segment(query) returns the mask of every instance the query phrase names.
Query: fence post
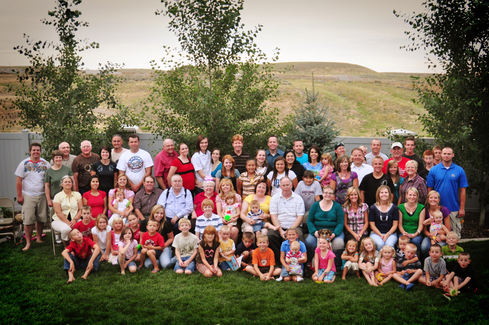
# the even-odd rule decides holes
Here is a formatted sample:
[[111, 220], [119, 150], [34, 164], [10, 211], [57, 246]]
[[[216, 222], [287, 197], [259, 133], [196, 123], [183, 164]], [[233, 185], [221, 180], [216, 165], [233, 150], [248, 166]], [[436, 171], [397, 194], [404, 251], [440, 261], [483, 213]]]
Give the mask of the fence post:
[[29, 136], [30, 130], [28, 129], [23, 129], [22, 132], [22, 147], [25, 148], [25, 152], [28, 153], [29, 151], [29, 147], [30, 143]]

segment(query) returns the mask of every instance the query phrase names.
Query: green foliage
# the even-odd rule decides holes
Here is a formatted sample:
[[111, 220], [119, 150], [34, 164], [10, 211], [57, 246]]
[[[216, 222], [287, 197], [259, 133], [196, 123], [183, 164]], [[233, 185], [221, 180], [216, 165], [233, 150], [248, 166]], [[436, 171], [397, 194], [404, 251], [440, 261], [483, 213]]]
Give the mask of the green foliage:
[[[110, 109], [119, 108], [114, 94], [116, 84], [121, 80], [113, 74], [117, 66], [109, 63], [104, 66], [100, 66], [99, 74], [86, 74], [78, 69], [83, 66], [79, 52], [88, 49], [98, 48], [98, 43], [89, 43], [76, 39], [75, 35], [79, 27], [87, 27], [88, 23], [80, 21], [81, 11], [71, 9], [80, 4], [82, 0], [58, 0], [54, 10], [48, 12], [51, 20], [43, 19], [42, 23], [46, 25], [53, 25], [60, 39], [58, 44], [39, 41], [35, 42], [24, 34], [27, 45], [14, 47], [18, 52], [29, 59], [30, 65], [24, 72], [16, 74], [21, 86], [14, 91], [16, 96], [12, 103], [11, 110], [19, 110], [19, 123], [24, 127], [37, 131], [42, 135], [44, 155], [49, 157], [52, 150], [56, 149], [61, 141], [68, 141], [76, 154], [80, 152], [79, 145], [82, 140], [90, 140], [96, 149], [99, 145], [110, 140], [110, 133], [108, 140], [100, 130], [106, 121], [104, 117], [96, 113], [96, 108], [103, 107]], [[120, 113], [110, 119], [109, 133], [121, 126], [114, 124], [120, 120]], [[57, 54], [50, 56], [44, 56], [43, 49], [53, 49]]]
[[231, 139], [234, 134], [241, 134], [244, 138], [245, 150], [251, 151], [263, 145], [270, 134], [283, 134], [283, 126], [278, 117], [278, 110], [268, 108], [263, 102], [273, 95], [279, 84], [273, 77], [273, 70], [265, 54], [260, 51], [252, 41], [260, 27], [253, 31], [244, 31], [244, 25], [240, 23], [240, 13], [243, 4], [243, 0], [233, 1], [198, 1], [194, 0], [180, 1], [164, 1], [166, 9], [163, 13], [170, 17], [169, 29], [176, 34], [183, 50], [175, 56], [170, 48], [166, 48], [166, 54], [161, 63], [161, 68], [156, 62], [152, 62], [154, 71], [155, 86], [151, 88], [147, 108], [154, 116], [148, 123], [153, 131], [162, 137], [170, 137], [179, 142], [194, 143], [197, 135], [202, 134], [208, 137], [211, 147], [219, 147], [224, 153], [232, 151]]
[[299, 108], [294, 108], [294, 114], [292, 118], [292, 126], [289, 136], [290, 142], [292, 142], [296, 139], [302, 139], [305, 148], [309, 148], [313, 145], [317, 145], [324, 153], [334, 149], [334, 140], [339, 134], [341, 130], [336, 127], [336, 122], [331, 118], [329, 110], [324, 102], [320, 102], [318, 97], [319, 93], [310, 93], [306, 88], [304, 93], [305, 97]]
[[453, 147], [455, 154], [455, 161], [464, 168], [468, 178], [470, 191], [480, 194], [481, 205], [489, 204], [489, 180], [485, 164], [489, 159], [489, 139], [486, 133], [489, 116], [489, 63], [488, 59], [489, 49], [488, 37], [489, 33], [489, 2], [482, 0], [427, 0], [425, 4], [426, 12], [405, 17], [406, 22], [415, 30], [405, 32], [413, 43], [405, 48], [409, 50], [428, 50], [428, 59], [432, 67], [439, 67], [446, 73], [438, 73], [422, 82], [416, 81], [415, 86], [419, 93], [419, 102], [425, 106], [427, 113], [420, 116], [420, 120], [427, 131], [435, 137], [442, 145]]

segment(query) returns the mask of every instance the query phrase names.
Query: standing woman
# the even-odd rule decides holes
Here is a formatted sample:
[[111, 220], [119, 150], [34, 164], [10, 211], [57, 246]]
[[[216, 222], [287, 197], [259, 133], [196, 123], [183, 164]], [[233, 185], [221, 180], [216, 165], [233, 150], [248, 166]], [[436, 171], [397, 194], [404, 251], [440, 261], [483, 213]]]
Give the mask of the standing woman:
[[255, 193], [255, 187], [258, 182], [265, 178], [261, 175], [257, 174], [256, 169], [256, 162], [252, 157], [246, 161], [246, 172], [239, 175], [238, 182], [238, 194], [245, 198], [250, 195]]
[[335, 164], [335, 168], [336, 172], [332, 173], [330, 185], [335, 192], [335, 201], [342, 205], [345, 203], [345, 197], [348, 189], [352, 187], [358, 188], [358, 176], [355, 171], [351, 171], [351, 165], [349, 159], [347, 155], [340, 155], [336, 160]]
[[216, 191], [220, 190], [219, 189], [219, 186], [221, 179], [226, 178], [231, 180], [234, 189], [237, 189], [237, 179], [238, 179], [240, 175], [239, 171], [235, 168], [235, 161], [232, 157], [231, 155], [224, 155], [222, 164], [223, 166], [221, 170], [217, 172], [216, 177]]
[[55, 213], [52, 219], [52, 227], [56, 232], [60, 232], [65, 247], [69, 245], [70, 240], [69, 235], [74, 224], [81, 219], [82, 197], [79, 192], [73, 191], [73, 182], [70, 176], [66, 175], [61, 178], [61, 186], [62, 190], [56, 194], [53, 200], [53, 206]]
[[175, 174], [181, 175], [183, 182], [183, 187], [188, 190], [194, 193], [195, 185], [195, 178], [194, 167], [188, 157], [189, 150], [187, 145], [184, 143], [179, 144], [179, 155], [172, 163], [169, 171], [168, 178], [168, 184], [171, 184], [171, 177]]
[[398, 225], [399, 214], [397, 206], [391, 202], [391, 191], [389, 187], [385, 185], [381, 185], [376, 192], [376, 203], [370, 207], [369, 216], [369, 220], [371, 231], [370, 236], [376, 244], [376, 249], [380, 250], [384, 245], [388, 245], [394, 247], [397, 241], [397, 236], [396, 232]]
[[285, 150], [285, 151], [283, 156], [286, 162], [287, 168], [295, 173], [297, 178], [297, 182], [299, 182], [302, 180], [305, 169], [296, 159], [297, 158], [294, 150], [290, 149]]
[[308, 162], [303, 164], [303, 167], [307, 170], [311, 170], [314, 174], [316, 180], [319, 180], [319, 173], [322, 169], [322, 165], [320, 161], [321, 152], [318, 146], [316, 145], [312, 145], [308, 153]]
[[344, 216], [345, 217], [344, 228], [345, 237], [344, 241], [347, 242], [352, 239], [356, 240], [360, 246], [360, 241], [365, 237], [367, 237], [368, 221], [368, 205], [362, 202], [360, 192], [357, 187], [350, 187], [347, 191], [345, 198], [345, 202], [343, 206]]
[[107, 205], [106, 192], [98, 190], [99, 186], [99, 177], [95, 175], [90, 177], [90, 183], [91, 189], [83, 194], [83, 205], [87, 205], [91, 207], [92, 215], [92, 219], [95, 220], [98, 215], [101, 214], [106, 215], [107, 211]]
[[106, 197], [109, 197], [109, 191], [115, 187], [117, 182], [118, 172], [116, 163], [111, 160], [111, 149], [107, 146], [102, 146], [99, 153], [101, 160], [94, 163], [91, 168], [91, 176], [98, 175], [100, 182], [99, 190], [106, 192]]
[[[450, 210], [446, 207], [440, 205], [440, 195], [437, 191], [433, 190], [428, 193], [428, 197], [425, 206], [425, 218], [433, 218], [433, 213], [436, 211], [440, 211], [443, 216], [443, 224], [451, 231], [450, 214]], [[431, 241], [429, 229], [431, 227], [428, 225], [424, 227], [424, 233], [425, 237], [422, 241], [421, 248], [421, 252], [423, 257], [429, 256], [429, 252], [431, 245]], [[438, 245], [442, 246], [446, 245], [446, 235], [437, 235], [436, 238]]]
[[399, 200], [399, 204], [406, 202], [406, 194], [408, 189], [412, 187], [416, 188], [418, 190], [419, 194], [418, 202], [422, 204], [426, 203], [427, 193], [427, 188], [426, 181], [422, 177], [417, 174], [418, 164], [415, 160], [409, 160], [405, 165], [407, 175], [403, 183], [400, 187]]
[[398, 164], [395, 160], [390, 160], [387, 165], [386, 172], [387, 170], [387, 175], [390, 176], [395, 188], [394, 198], [393, 202], [398, 204], [399, 200], [399, 193], [400, 187], [404, 181], [404, 178], [400, 176]]
[[269, 196], [273, 196], [277, 194], [281, 194], [282, 191], [280, 185], [280, 180], [285, 177], [287, 177], [292, 180], [293, 188], [296, 188], [298, 184], [297, 178], [295, 173], [287, 168], [286, 163], [284, 158], [279, 156], [275, 159], [273, 171], [270, 172], [267, 176], [268, 185], [270, 190]]
[[129, 207], [122, 211], [121, 211], [116, 208], [117, 204], [114, 207], [114, 199], [116, 196], [115, 194], [119, 188], [120, 189], [123, 190], [125, 198], [133, 204], [135, 195], [131, 189], [125, 188], [128, 183], [127, 175], [123, 174], [118, 176], [116, 186], [115, 188], [109, 191], [108, 203], [109, 211], [110, 209], [109, 216], [113, 213], [119, 215], [123, 218], [127, 218], [130, 211]]
[[[424, 205], [418, 203], [419, 194], [417, 188], [412, 187], [407, 190], [406, 195], [405, 203], [403, 203], [398, 206], [399, 210], [399, 230], [402, 235], [409, 237], [411, 243], [415, 244], [417, 248], [417, 251], [421, 253], [421, 245], [422, 239], [423, 223], [425, 219], [425, 214]], [[424, 259], [429, 256], [423, 256]]]
[[192, 164], [194, 167], [196, 180], [195, 195], [204, 191], [204, 187], [203, 183], [206, 175], [211, 175], [212, 169], [212, 164], [211, 151], [207, 150], [208, 146], [208, 138], [203, 136], [204, 135], [199, 135], [197, 139], [196, 150], [191, 159]]
[[69, 167], [62, 165], [63, 159], [63, 154], [61, 150], [56, 150], [52, 152], [52, 157], [54, 164], [51, 168], [46, 171], [45, 176], [45, 194], [47, 199], [47, 203], [49, 207], [53, 207], [53, 200], [56, 194], [63, 190], [61, 183], [62, 178], [67, 175], [69, 176], [73, 176], [72, 170]]
[[221, 156], [221, 152], [220, 149], [216, 148], [214, 148], [211, 153], [212, 170], [211, 175], [214, 179], [215, 180], [216, 175], [218, 171], [222, 169], [222, 164], [220, 160]]
[[267, 174], [271, 171], [270, 170], [266, 157], [266, 151], [263, 149], [259, 149], [256, 154], [255, 159], [257, 164], [256, 171], [258, 175], [262, 175], [265, 178]]

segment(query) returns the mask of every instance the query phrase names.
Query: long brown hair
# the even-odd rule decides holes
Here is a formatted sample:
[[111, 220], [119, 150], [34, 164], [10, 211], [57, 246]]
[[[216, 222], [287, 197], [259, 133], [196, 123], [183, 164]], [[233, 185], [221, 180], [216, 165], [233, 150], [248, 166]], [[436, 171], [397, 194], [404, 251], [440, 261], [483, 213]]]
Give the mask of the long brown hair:
[[[231, 178], [235, 177], [235, 161], [231, 155], [225, 155], [222, 159], [222, 167], [221, 172], [222, 176], [224, 176], [231, 177]], [[227, 173], [226, 169], [224, 165], [224, 162], [226, 159], [230, 161], [232, 164], [231, 170], [229, 175], [225, 174]]]

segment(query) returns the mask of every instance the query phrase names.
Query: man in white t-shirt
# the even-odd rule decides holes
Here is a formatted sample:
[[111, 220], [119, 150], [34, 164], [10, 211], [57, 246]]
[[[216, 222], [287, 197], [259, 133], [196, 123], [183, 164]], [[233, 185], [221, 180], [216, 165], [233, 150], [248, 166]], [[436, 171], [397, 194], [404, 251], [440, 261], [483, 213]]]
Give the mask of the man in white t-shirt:
[[112, 144], [113, 148], [111, 151], [111, 160], [116, 163], [118, 163], [118, 161], [123, 153], [129, 151], [128, 149], [122, 147], [123, 141], [121, 136], [117, 134], [115, 134], [112, 138]]
[[131, 189], [136, 193], [142, 186], [144, 178], [152, 174], [153, 161], [151, 155], [146, 151], [139, 148], [139, 137], [136, 133], [129, 135], [129, 142], [130, 150], [123, 153], [119, 159], [117, 167], [121, 175], [124, 174], [127, 176]]
[[366, 155], [365, 154], [366, 163], [372, 166], [372, 162], [373, 158], [377, 156], [381, 156], [382, 157], [384, 161], [388, 159], [388, 156], [380, 152], [382, 146], [381, 145], [381, 141], [378, 139], [373, 139], [371, 142], [371, 149], [372, 151]]
[[351, 171], [353, 171], [357, 173], [359, 186], [366, 175], [372, 173], [374, 170], [372, 166], [365, 163], [364, 162], [363, 150], [359, 148], [354, 148], [351, 153], [352, 163], [351, 167]]
[[30, 157], [25, 159], [20, 162], [15, 172], [16, 178], [17, 201], [22, 207], [23, 222], [25, 231], [26, 245], [23, 249], [25, 251], [29, 249], [31, 245], [31, 240], [34, 224], [36, 225], [37, 237], [37, 242], [42, 243], [42, 236], [44, 225], [48, 220], [48, 208], [45, 193], [45, 173], [51, 166], [48, 162], [41, 157], [41, 145], [38, 143], [32, 143], [30, 146]]

